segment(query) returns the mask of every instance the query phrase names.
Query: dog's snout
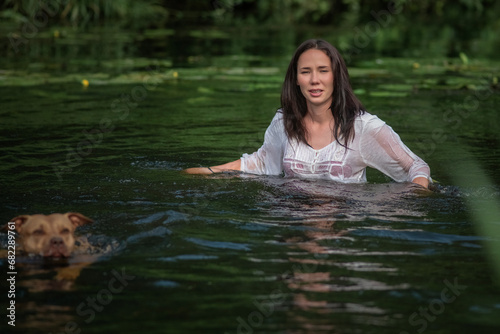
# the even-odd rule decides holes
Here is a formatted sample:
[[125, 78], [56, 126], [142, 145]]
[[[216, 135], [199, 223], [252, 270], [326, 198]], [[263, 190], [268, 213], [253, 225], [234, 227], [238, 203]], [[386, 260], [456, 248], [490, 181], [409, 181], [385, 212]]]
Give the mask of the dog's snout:
[[64, 243], [62, 238], [60, 237], [55, 237], [50, 240], [50, 245], [53, 246], [62, 246]]

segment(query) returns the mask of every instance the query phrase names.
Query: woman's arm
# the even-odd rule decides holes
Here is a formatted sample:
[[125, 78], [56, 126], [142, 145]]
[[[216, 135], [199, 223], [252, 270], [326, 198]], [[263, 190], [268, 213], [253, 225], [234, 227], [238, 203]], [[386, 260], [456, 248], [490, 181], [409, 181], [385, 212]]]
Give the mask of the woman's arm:
[[420, 158], [416, 155], [403, 143], [398, 135], [387, 125], [377, 118], [373, 118], [363, 135], [360, 148], [363, 159], [368, 166], [378, 169], [398, 182], [412, 182], [428, 188], [430, 181], [430, 170], [428, 165]]
[[221, 165], [209, 167], [189, 168], [182, 171], [188, 174], [209, 174], [218, 173], [226, 171], [235, 171], [233, 170], [240, 171], [241, 169], [241, 159], [238, 159], [238, 160]]

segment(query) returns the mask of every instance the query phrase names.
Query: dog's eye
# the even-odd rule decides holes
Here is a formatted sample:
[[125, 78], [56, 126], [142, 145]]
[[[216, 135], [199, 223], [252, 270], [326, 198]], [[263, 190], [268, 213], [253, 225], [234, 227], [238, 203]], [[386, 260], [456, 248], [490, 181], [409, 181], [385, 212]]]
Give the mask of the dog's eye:
[[68, 229], [64, 229], [59, 233], [64, 234], [69, 234], [70, 232], [70, 230]]
[[38, 229], [40, 230], [35, 230], [32, 234], [36, 236], [41, 236], [45, 234], [44, 230]]

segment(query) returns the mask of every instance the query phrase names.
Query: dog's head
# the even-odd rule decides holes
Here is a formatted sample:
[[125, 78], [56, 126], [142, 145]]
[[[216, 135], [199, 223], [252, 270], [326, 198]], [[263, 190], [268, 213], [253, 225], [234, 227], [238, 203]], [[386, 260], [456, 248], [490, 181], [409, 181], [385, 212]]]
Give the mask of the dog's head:
[[24, 215], [13, 218], [11, 221], [15, 223], [16, 230], [19, 236], [19, 241], [24, 252], [32, 254], [37, 254], [46, 257], [69, 257], [74, 247], [75, 243], [74, 232], [77, 227], [94, 221], [79, 213], [69, 213], [62, 214], [56, 213], [48, 215], [37, 214], [35, 215]]

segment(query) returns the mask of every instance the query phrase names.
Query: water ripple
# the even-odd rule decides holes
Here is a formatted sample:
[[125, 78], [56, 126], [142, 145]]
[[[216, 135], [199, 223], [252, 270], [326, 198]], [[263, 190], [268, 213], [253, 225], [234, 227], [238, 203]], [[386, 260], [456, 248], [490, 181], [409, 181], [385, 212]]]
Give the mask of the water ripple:
[[199, 254], [182, 254], [184, 255], [180, 255], [171, 257], [165, 257], [157, 258], [156, 260], [167, 262], [171, 262], [184, 261], [189, 260], [187, 261], [194, 260], [211, 260], [220, 258], [217, 256]]
[[417, 230], [393, 230], [386, 228], [360, 228], [349, 233], [359, 236], [365, 236], [381, 238], [388, 238], [398, 240], [405, 240], [415, 242], [422, 242], [439, 243], [452, 244], [456, 242], [467, 242], [461, 245], [468, 245], [472, 241], [481, 241], [485, 239], [477, 236], [469, 236], [446, 234]]
[[249, 251], [251, 250], [248, 244], [236, 243], [232, 242], [212, 241], [196, 238], [187, 238], [184, 240], [194, 243], [198, 245], [204, 246], [212, 248], [225, 249], [240, 250]]
[[142, 232], [131, 236], [127, 238], [127, 242], [136, 242], [142, 239], [152, 237], [163, 237], [163, 236], [172, 234], [172, 231], [164, 227], [160, 226], [148, 231]]

